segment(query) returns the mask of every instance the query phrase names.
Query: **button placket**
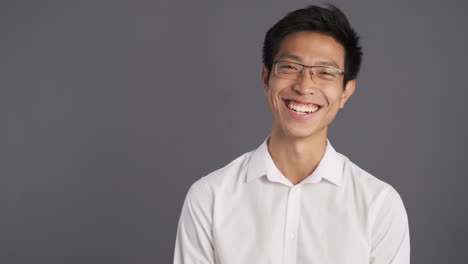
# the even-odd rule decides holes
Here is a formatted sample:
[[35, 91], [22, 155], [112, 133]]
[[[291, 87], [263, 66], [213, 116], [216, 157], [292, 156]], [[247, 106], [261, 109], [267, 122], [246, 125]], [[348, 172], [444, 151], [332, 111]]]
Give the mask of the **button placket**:
[[283, 263], [286, 264], [296, 264], [297, 240], [297, 235], [300, 216], [300, 190], [299, 186], [293, 186], [289, 192], [286, 213], [285, 231]]

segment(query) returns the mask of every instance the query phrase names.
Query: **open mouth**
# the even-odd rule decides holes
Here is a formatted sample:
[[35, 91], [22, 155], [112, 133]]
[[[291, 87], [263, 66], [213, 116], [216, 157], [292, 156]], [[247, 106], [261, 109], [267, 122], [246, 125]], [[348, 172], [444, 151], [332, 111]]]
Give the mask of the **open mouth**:
[[284, 99], [283, 100], [287, 108], [291, 110], [293, 112], [299, 115], [306, 115], [314, 113], [318, 111], [322, 106], [314, 104], [308, 103], [301, 103], [296, 101]]

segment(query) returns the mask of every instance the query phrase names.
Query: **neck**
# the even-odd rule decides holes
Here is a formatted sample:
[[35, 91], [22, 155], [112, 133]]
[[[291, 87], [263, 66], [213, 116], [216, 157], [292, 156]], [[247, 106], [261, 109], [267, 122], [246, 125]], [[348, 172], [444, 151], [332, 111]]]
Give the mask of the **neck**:
[[326, 152], [327, 136], [326, 129], [323, 133], [302, 138], [288, 136], [273, 130], [268, 142], [268, 149], [273, 161], [279, 170], [291, 183], [296, 184], [300, 182], [311, 174], [315, 169]]

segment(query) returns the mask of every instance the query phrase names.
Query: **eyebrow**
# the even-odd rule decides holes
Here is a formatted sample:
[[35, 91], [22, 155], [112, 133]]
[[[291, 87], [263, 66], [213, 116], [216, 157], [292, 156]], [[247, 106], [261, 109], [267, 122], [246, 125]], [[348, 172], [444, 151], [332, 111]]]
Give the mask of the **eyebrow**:
[[340, 69], [340, 68], [335, 62], [331, 61], [319, 61], [315, 64], [319, 65], [330, 66], [335, 68]]
[[298, 56], [291, 54], [284, 54], [282, 55], [277, 59], [286, 58], [292, 59], [297, 61], [302, 62], [302, 59]]
[[[339, 69], [341, 68], [334, 62], [332, 61], [328, 61], [320, 60], [322, 61], [318, 61], [313, 65], [317, 65], [330, 66]], [[291, 54], [284, 54], [279, 57], [278, 58], [278, 59], [287, 58], [294, 60], [295, 60], [302, 63], [303, 61], [299, 56]]]

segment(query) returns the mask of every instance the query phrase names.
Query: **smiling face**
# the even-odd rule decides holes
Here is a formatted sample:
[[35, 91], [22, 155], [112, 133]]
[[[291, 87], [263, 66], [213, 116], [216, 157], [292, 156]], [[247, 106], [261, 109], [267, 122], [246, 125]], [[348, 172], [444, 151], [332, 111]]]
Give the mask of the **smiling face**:
[[[275, 74], [275, 64], [273, 66], [270, 74], [264, 65], [262, 72], [262, 77], [269, 108], [273, 116], [273, 122], [272, 133], [281, 136], [295, 138], [304, 138], [322, 136], [326, 138], [328, 125], [334, 120], [339, 110], [344, 107], [347, 100], [355, 90], [355, 80], [349, 81], [343, 88], [343, 76], [332, 82], [317, 82], [315, 75], [312, 79], [307, 67], [304, 73], [295, 80], [279, 78]], [[273, 61], [287, 61], [312, 66], [330, 66], [344, 71], [344, 64], [345, 52], [344, 47], [333, 38], [316, 32], [302, 31], [287, 35], [281, 42], [280, 48]]]

